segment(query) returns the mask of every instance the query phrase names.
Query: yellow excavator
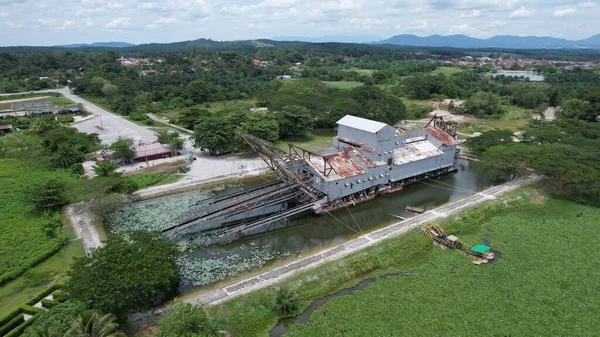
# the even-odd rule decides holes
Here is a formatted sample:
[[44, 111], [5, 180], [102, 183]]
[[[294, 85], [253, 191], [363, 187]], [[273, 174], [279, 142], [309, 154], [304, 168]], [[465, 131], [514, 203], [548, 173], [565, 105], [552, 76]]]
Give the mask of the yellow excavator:
[[462, 245], [457, 237], [453, 235], [447, 235], [441, 225], [437, 223], [434, 223], [429, 225], [422, 227], [423, 231], [435, 242], [443, 246], [460, 250], [462, 247]]

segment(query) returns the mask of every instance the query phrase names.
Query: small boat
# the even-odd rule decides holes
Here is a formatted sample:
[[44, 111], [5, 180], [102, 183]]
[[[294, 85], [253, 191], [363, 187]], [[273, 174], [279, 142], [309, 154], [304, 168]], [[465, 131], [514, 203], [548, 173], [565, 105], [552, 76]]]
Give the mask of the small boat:
[[406, 218], [400, 216], [395, 214], [390, 213], [390, 215], [391, 215], [401, 220], [406, 220]]
[[411, 206], [406, 206], [405, 210], [408, 211], [420, 214], [425, 212], [425, 210], [426, 209], [417, 207]]

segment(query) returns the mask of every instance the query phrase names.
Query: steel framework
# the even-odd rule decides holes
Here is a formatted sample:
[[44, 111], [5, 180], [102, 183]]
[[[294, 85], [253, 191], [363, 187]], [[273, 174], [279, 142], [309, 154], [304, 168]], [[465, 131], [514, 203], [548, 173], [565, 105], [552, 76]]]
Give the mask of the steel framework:
[[287, 182], [297, 184], [303, 192], [313, 200], [318, 200], [323, 194], [323, 193], [306, 183], [308, 177], [304, 176], [304, 169], [305, 161], [296, 156], [285, 152], [275, 147], [267, 141], [246, 133], [237, 131], [236, 133], [246, 141], [246, 142], [277, 175], [281, 179]]
[[443, 130], [453, 137], [456, 137], [457, 122], [453, 121], [445, 121], [443, 117], [443, 116], [434, 115], [427, 125], [425, 126], [428, 127], [431, 125], [434, 127], [437, 127]]
[[332, 171], [337, 173], [331, 164], [329, 163], [327, 158], [321, 155], [311, 151], [292, 144], [288, 144], [289, 148], [289, 155], [293, 157], [294, 159], [303, 161], [306, 160], [310, 161], [312, 157], [316, 157], [323, 161], [323, 169], [322, 173], [327, 178]]

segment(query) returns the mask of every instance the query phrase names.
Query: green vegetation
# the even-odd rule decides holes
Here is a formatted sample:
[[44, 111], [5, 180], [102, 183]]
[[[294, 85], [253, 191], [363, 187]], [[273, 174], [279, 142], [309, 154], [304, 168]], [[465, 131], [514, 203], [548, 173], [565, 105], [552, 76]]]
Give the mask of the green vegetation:
[[205, 310], [202, 306], [193, 306], [187, 303], [178, 302], [174, 304], [172, 308], [159, 320], [155, 337], [204, 337], [217, 336], [217, 330], [214, 322], [207, 314]]
[[279, 148], [285, 151], [288, 151], [288, 144], [290, 143], [304, 148], [311, 151], [319, 152], [333, 148], [333, 137], [337, 134], [332, 130], [314, 130], [306, 136], [300, 138], [296, 137], [281, 140], [275, 145]]
[[[55, 254], [37, 265], [29, 269], [20, 276], [0, 287], [0, 312], [7, 313], [13, 310], [43, 289], [49, 283], [64, 280], [64, 276], [69, 269], [75, 258], [85, 256], [81, 241], [72, 241]], [[69, 235], [68, 238], [75, 238]]]
[[324, 81], [324, 82], [329, 88], [336, 89], [341, 89], [341, 90], [354, 88], [357, 87], [364, 85], [362, 82], [350, 81]]
[[104, 246], [94, 251], [91, 256], [78, 259], [74, 264], [68, 274], [69, 278], [66, 283], [64, 291], [70, 299], [84, 302], [91, 308], [114, 314], [122, 322], [126, 322], [129, 311], [134, 310], [148, 309], [165, 301], [176, 288], [179, 281], [179, 276], [176, 259], [179, 255], [179, 251], [174, 243], [165, 241], [160, 233], [141, 231], [133, 231], [121, 236], [110, 236]]
[[273, 311], [281, 317], [285, 317], [289, 316], [298, 310], [298, 299], [293, 292], [286, 288], [279, 288], [279, 290], [277, 291], [275, 299], [273, 303]]
[[0, 206], [0, 212], [3, 216], [3, 229], [0, 233], [0, 263], [3, 267], [0, 276], [0, 284], [4, 284], [24, 272], [30, 267], [44, 260], [55, 253], [63, 247], [64, 239], [59, 235], [48, 237], [44, 229], [48, 222], [55, 222], [60, 219], [60, 215], [54, 212], [39, 214], [35, 214], [35, 206], [24, 202], [28, 191], [33, 186], [44, 186], [48, 182], [57, 179], [68, 179], [70, 175], [66, 172], [54, 172], [32, 167], [16, 159], [0, 159], [0, 185], [4, 187], [2, 202]]
[[[549, 198], [543, 205], [530, 203], [516, 206], [511, 212], [498, 214], [482, 221], [467, 218], [465, 225], [456, 220], [448, 225], [448, 229], [456, 232], [468, 246], [484, 238], [502, 255], [500, 261], [488, 266], [474, 266], [463, 253], [453, 250], [431, 249], [423, 260], [423, 264], [414, 268], [414, 273], [407, 277], [378, 280], [372, 286], [348, 296], [338, 298], [329, 302], [312, 315], [308, 324], [293, 326], [288, 336], [305, 336], [317, 333], [322, 336], [333, 336], [344, 330], [351, 335], [366, 332], [379, 335], [389, 331], [403, 331], [414, 336], [449, 335], [476, 335], [484, 332], [490, 335], [567, 335], [575, 332], [579, 335], [593, 335], [594, 314], [585, 308], [599, 305], [599, 293], [593, 282], [600, 274], [590, 257], [600, 255], [600, 250], [586, 239], [597, 231], [591, 220], [600, 216], [599, 210]], [[578, 249], [559, 249], [567, 244]], [[410, 269], [399, 268], [406, 273]]]
[[[502, 258], [490, 266], [474, 266], [463, 253], [452, 250], [442, 250], [432, 245], [431, 240], [419, 231], [391, 239], [342, 259], [295, 275], [281, 284], [297, 294], [301, 302], [296, 314], [308, 307], [312, 301], [346, 287], [351, 287], [365, 278], [398, 272], [411, 273], [405, 277], [391, 277], [385, 280], [378, 280], [368, 288], [359, 292], [332, 300], [312, 315], [308, 325], [293, 326], [290, 335], [304, 336], [317, 334], [321, 336], [338, 335], [343, 329], [354, 335], [361, 335], [361, 331], [374, 331], [376, 336], [386, 331], [408, 331], [413, 335], [434, 335], [438, 333], [454, 335], [471, 335], [486, 331], [495, 334], [541, 334], [551, 325], [558, 336], [575, 330], [584, 333], [593, 327], [594, 313], [583, 308], [597, 306], [597, 287], [593, 286], [594, 276], [598, 271], [589, 257], [600, 254], [598, 248], [587, 240], [586, 235], [594, 235], [595, 229], [593, 222], [600, 214], [597, 209], [555, 199], [547, 199], [533, 189], [525, 188], [488, 205], [469, 210], [445, 222], [447, 231], [458, 236], [467, 246], [477, 243], [483, 238], [488, 239], [494, 250], [502, 252]], [[276, 295], [273, 289], [263, 289], [210, 308], [220, 327], [245, 336], [264, 336], [275, 324], [279, 316], [270, 309]], [[547, 312], [578, 318], [551, 323], [543, 319], [555, 320]], [[564, 246], [567, 239], [570, 246], [581, 247], [577, 252], [555, 248]], [[515, 324], [498, 324], [506, 319], [512, 320]], [[445, 314], [439, 315], [441, 305]], [[436, 303], [433, 313], [431, 303]], [[544, 299], [535, 302], [532, 298]]]
[[458, 73], [464, 71], [463, 69], [456, 67], [438, 67], [438, 68], [430, 72], [429, 74], [435, 76], [439, 74], [441, 74], [447, 76], [454, 75], [452, 74]]
[[600, 165], [599, 159], [600, 123], [589, 123], [578, 120], [558, 120], [553, 122], [531, 121], [523, 130], [523, 138], [521, 143], [508, 142], [489, 147], [482, 153], [482, 159], [478, 166], [484, 174], [494, 180], [504, 180], [528, 173], [532, 169], [544, 176], [544, 187], [549, 193], [587, 204], [598, 205], [600, 198]]

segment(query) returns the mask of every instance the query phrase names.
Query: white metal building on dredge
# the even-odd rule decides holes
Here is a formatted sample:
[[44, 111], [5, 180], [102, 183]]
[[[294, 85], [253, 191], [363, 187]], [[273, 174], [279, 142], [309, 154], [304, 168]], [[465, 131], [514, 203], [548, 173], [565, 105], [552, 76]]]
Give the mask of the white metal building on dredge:
[[341, 201], [346, 197], [352, 196], [357, 197], [361, 194], [365, 196], [384, 191], [391, 192], [411, 183], [454, 171], [458, 152], [458, 142], [445, 131], [436, 126], [429, 126], [425, 128], [408, 132], [383, 123], [348, 115], [337, 121], [338, 128], [337, 135], [334, 139], [335, 150], [316, 156], [305, 157], [308, 164], [304, 167], [310, 171], [313, 187], [326, 194], [328, 202]]

